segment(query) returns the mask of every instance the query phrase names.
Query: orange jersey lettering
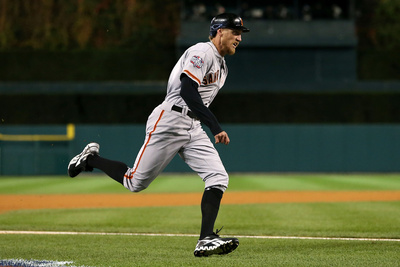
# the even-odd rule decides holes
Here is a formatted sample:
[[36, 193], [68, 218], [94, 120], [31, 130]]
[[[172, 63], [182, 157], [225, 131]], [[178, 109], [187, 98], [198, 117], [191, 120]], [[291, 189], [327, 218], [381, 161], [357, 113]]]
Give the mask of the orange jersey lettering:
[[219, 71], [220, 73], [219, 69], [218, 71], [214, 73], [210, 73], [204, 76], [203, 81], [203, 85], [207, 85], [217, 82], [219, 78]]

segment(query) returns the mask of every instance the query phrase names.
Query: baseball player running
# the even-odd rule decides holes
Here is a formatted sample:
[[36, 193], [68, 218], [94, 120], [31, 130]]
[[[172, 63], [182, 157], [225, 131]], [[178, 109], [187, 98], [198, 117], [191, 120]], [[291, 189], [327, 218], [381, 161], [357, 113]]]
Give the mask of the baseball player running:
[[168, 80], [167, 93], [164, 102], [155, 108], [148, 118], [144, 143], [137, 156], [133, 167], [129, 167], [124, 163], [107, 159], [99, 156], [99, 144], [91, 143], [86, 146], [83, 151], [72, 159], [68, 166], [68, 175], [73, 178], [83, 171], [91, 171], [95, 168], [99, 169], [131, 191], [139, 192], [147, 188], [150, 184], [163, 170], [177, 153], [201, 177], [205, 184], [205, 188], [201, 202], [202, 221], [199, 239], [193, 254], [198, 257], [207, 256], [215, 254], [227, 254], [238, 248], [239, 242], [237, 238], [219, 238], [218, 231], [214, 232], [214, 227], [223, 194], [227, 188], [229, 177], [217, 151], [205, 132], [202, 128], [201, 123], [205, 124], [211, 131], [215, 138], [215, 143], [229, 144], [230, 139], [208, 107], [224, 84], [228, 73], [228, 69], [224, 59], [224, 55], [233, 55], [242, 39], [242, 33], [248, 31], [240, 17], [231, 13], [223, 13], [213, 18], [210, 25], [209, 42], [200, 42], [187, 49], [180, 58], [174, 67]]

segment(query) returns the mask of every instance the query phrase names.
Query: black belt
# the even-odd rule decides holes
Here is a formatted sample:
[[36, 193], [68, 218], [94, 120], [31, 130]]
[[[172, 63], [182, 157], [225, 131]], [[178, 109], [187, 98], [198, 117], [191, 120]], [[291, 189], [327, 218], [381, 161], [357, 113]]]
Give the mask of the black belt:
[[[173, 105], [171, 109], [172, 110], [182, 113], [183, 109], [184, 108], [178, 107], [180, 106]], [[198, 121], [198, 119], [194, 113], [192, 111], [188, 110], [187, 115], [188, 116], [193, 119], [197, 119]]]

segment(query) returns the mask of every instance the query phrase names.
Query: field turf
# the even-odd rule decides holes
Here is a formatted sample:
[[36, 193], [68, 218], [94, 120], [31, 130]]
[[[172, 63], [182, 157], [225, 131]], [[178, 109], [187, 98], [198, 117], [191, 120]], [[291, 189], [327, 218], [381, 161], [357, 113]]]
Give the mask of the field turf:
[[[221, 236], [240, 236], [240, 247], [230, 255], [195, 258], [192, 253], [197, 240], [201, 217], [199, 206], [119, 208], [19, 210], [0, 213], [0, 260], [14, 259], [64, 261], [73, 262], [65, 266], [341, 266], [400, 266], [400, 201], [379, 201], [373, 202], [301, 203], [282, 203], [222, 205], [215, 227], [224, 226]], [[400, 191], [400, 174], [360, 174], [354, 175], [334, 174], [264, 174], [233, 174], [231, 178], [230, 191], [384, 191], [391, 190]], [[99, 175], [88, 175], [81, 178], [71, 179], [63, 176], [51, 177], [0, 177], [0, 194], [57, 194], [106, 193], [132, 194], [110, 179]], [[203, 184], [195, 175], [165, 175], [158, 178], [143, 194], [166, 192], [202, 192]], [[117, 233], [122, 235], [62, 234], [4, 234], [4, 231], [43, 231]], [[329, 239], [297, 239], [301, 237], [313, 237]], [[131, 235], [149, 233], [158, 235]], [[336, 238], [353, 238], [348, 240]]]

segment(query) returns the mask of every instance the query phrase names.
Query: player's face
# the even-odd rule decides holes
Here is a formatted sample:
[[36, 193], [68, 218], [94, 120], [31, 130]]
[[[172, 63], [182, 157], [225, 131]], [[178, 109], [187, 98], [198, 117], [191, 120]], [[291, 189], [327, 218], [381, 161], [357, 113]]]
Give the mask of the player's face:
[[222, 29], [221, 30], [221, 41], [220, 43], [221, 47], [221, 51], [220, 51], [222, 56], [227, 55], [225, 54], [231, 55], [235, 54], [236, 50], [237, 47], [242, 40], [241, 36], [242, 32], [242, 30]]

